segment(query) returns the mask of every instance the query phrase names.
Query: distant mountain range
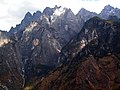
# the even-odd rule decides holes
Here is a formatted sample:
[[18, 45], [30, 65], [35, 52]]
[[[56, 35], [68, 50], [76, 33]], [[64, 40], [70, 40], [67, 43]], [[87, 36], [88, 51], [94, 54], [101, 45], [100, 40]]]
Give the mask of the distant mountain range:
[[54, 8], [46, 7], [43, 12], [37, 11], [32, 15], [29, 11], [25, 16], [21, 23], [11, 28], [9, 32], [0, 31], [0, 84], [0, 90], [93, 90], [97, 89], [106, 90], [120, 90], [120, 81], [119, 83], [120, 75], [120, 9], [113, 7], [109, 5], [105, 6], [103, 10], [98, 14], [94, 12], [91, 12], [83, 8], [75, 15], [71, 9], [61, 7], [56, 5]]

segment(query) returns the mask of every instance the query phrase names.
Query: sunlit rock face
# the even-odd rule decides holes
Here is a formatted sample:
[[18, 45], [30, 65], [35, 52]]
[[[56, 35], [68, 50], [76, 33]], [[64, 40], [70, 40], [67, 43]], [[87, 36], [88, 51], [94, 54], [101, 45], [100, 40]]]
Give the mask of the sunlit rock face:
[[[62, 49], [60, 58], [63, 60], [64, 58], [64, 60], [60, 67], [59, 67], [51, 72], [49, 75], [42, 79], [41, 80], [39, 83], [39, 85], [37, 84], [35, 88], [37, 90], [95, 90], [99, 89], [104, 90], [119, 90], [120, 88], [120, 81], [119, 83], [120, 75], [120, 66], [119, 68], [120, 62], [120, 40], [119, 42], [120, 36], [120, 22], [116, 22], [112, 21], [104, 20], [97, 17], [93, 17], [85, 23], [82, 29], [78, 35], [73, 39]], [[67, 59], [67, 62], [64, 62], [66, 61]]]
[[33, 45], [36, 46], [38, 46], [40, 42], [39, 41], [38, 39], [34, 39], [33, 41]]
[[1, 39], [0, 42], [0, 47], [1, 47], [9, 43], [11, 41], [7, 39], [7, 38], [5, 39]]
[[[31, 78], [33, 76], [38, 75], [40, 74], [40, 70], [36, 70], [35, 68], [40, 65], [44, 65], [48, 66], [55, 67], [58, 65], [58, 57], [62, 47], [66, 45], [72, 37], [73, 37], [80, 31], [82, 27], [81, 27], [77, 17], [74, 14], [71, 10], [66, 8], [56, 6], [53, 8], [51, 8], [47, 7], [41, 15], [40, 12], [36, 12], [36, 13], [32, 15], [28, 12], [25, 16], [25, 17], [19, 26], [10, 30], [9, 35], [11, 39], [19, 44], [18, 46], [19, 46], [20, 53], [22, 57], [23, 66], [26, 77], [25, 77], [27, 80]], [[26, 23], [25, 24], [23, 27], [22, 23]], [[21, 29], [17, 27], [22, 27], [22, 29]], [[35, 18], [36, 20], [32, 19]], [[18, 30], [15, 30], [16, 29]]]
[[[81, 29], [85, 20], [83, 20], [80, 18], [76, 17], [73, 12], [69, 9], [61, 7], [55, 6], [56, 7], [52, 8], [47, 7], [42, 13], [38, 11], [32, 15], [32, 14], [28, 12], [25, 16], [20, 25], [16, 26], [16, 28], [12, 28], [9, 33], [10, 38], [14, 41], [16, 41], [19, 43], [20, 51], [22, 58], [23, 64], [27, 66], [25, 66], [27, 73], [29, 70], [27, 70], [30, 67], [32, 67], [38, 64], [50, 65], [55, 66], [58, 64], [58, 56], [61, 51], [61, 48], [67, 44], [71, 38], [75, 36]], [[86, 43], [84, 41], [80, 43]], [[84, 45], [80, 46], [82, 47], [86, 46]], [[85, 17], [87, 17], [86, 15]], [[47, 54], [47, 58], [46, 56]], [[29, 66], [28, 64], [29, 62]]]
[[9, 43], [10, 41], [10, 40], [7, 36], [7, 32], [3, 31], [0, 31], [0, 47], [1, 47]]
[[[0, 51], [3, 53], [0, 53], [1, 57], [0, 66], [1, 71], [0, 78], [1, 82], [0, 83], [0, 88], [7, 88], [11, 90], [20, 90], [28, 84], [33, 82], [31, 81], [36, 81], [40, 78], [48, 74], [48, 72], [54, 68], [59, 66], [65, 63], [73, 58], [77, 56], [80, 51], [85, 50], [83, 51], [85, 52], [81, 53], [82, 56], [90, 54], [90, 51], [93, 55], [97, 57], [103, 55], [107, 53], [107, 54], [111, 55], [111, 52], [118, 52], [119, 50], [119, 40], [119, 34], [118, 30], [119, 28], [119, 24], [113, 23], [113, 21], [119, 21], [118, 17], [113, 15], [114, 16], [109, 16], [109, 20], [105, 21], [98, 18], [93, 18], [92, 21], [86, 21], [95, 16], [99, 16], [98, 14], [91, 12], [88, 11], [82, 8], [78, 13], [77, 15], [74, 14], [71, 9], [55, 6], [54, 8], [46, 7], [42, 14], [39, 10], [32, 15], [29, 11], [25, 16], [23, 20], [22, 20], [20, 24], [16, 25], [16, 27], [12, 27], [9, 32], [1, 32], [0, 30]], [[90, 50], [86, 50], [83, 49], [87, 47], [87, 45], [92, 42], [94, 42], [93, 46], [90, 44]], [[108, 30], [108, 32], [103, 33], [105, 32], [104, 31]], [[98, 38], [98, 37], [100, 37], [100, 42]], [[93, 47], [99, 47], [97, 49]], [[108, 11], [112, 9], [107, 9]], [[85, 21], [87, 23], [84, 25]], [[97, 51], [100, 50], [99, 52]]]

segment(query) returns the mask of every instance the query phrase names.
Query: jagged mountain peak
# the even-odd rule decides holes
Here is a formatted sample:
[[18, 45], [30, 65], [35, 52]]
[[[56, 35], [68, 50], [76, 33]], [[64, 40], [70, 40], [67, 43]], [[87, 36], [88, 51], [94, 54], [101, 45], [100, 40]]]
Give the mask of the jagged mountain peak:
[[112, 7], [112, 6], [108, 4], [108, 5], [105, 6], [104, 9], [109, 10], [114, 9], [114, 7]]
[[43, 10], [43, 14], [48, 15], [49, 16], [53, 14], [54, 10], [52, 8], [48, 7], [47, 7]]
[[55, 8], [53, 15], [60, 16], [60, 15], [65, 13], [66, 9], [60, 6], [60, 7]]
[[39, 11], [35, 11], [37, 12], [33, 13], [33, 21], [37, 21], [41, 16], [43, 14]]
[[58, 9], [62, 7], [60, 6], [55, 5], [54, 9]]
[[79, 14], [83, 15], [87, 13], [92, 13], [90, 14], [94, 13], [97, 14], [94, 12], [92, 12], [84, 8], [81, 8], [79, 12], [76, 14]]
[[16, 25], [16, 27], [11, 27], [10, 32], [9, 30], [10, 34], [9, 32], [10, 36], [14, 33], [17, 33], [24, 30], [26, 26], [27, 26], [33, 21], [37, 21], [40, 17], [42, 14], [40, 11], [35, 11], [37, 12], [33, 13], [33, 15], [29, 12], [26, 13], [23, 19], [20, 24]]
[[28, 22], [29, 20], [30, 22], [33, 17], [31, 13], [29, 12], [28, 11], [25, 15], [24, 19], [22, 20], [21, 24], [24, 23], [24, 24]]
[[64, 13], [67, 8], [64, 8], [60, 6], [55, 5], [55, 7], [54, 8], [46, 7], [43, 12], [45, 15], [49, 16], [54, 15], [59, 16], [63, 13]]
[[30, 17], [32, 17], [32, 14], [29, 12], [27, 12], [25, 16], [25, 18]]
[[[23, 79], [21, 85], [23, 86], [17, 85], [20, 82], [14, 82], [17, 84], [15, 85], [11, 81], [12, 81], [16, 81], [20, 79], [18, 78], [15, 80], [13, 76], [17, 76], [18, 75], [10, 75], [10, 79], [9, 78], [5, 80], [5, 85], [9, 87], [8, 81], [10, 80], [11, 83], [10, 85], [13, 86], [11, 90], [20, 90], [18, 89], [13, 89], [14, 87], [17, 88], [21, 88], [20, 87], [24, 88], [25, 83], [29, 82], [29, 79], [36, 81], [33, 78], [45, 76], [48, 73], [49, 69], [44, 69], [47, 67], [41, 67], [41, 65], [45, 66], [49, 66], [52, 68], [60, 65], [57, 64], [60, 64], [62, 60], [65, 61], [69, 61], [73, 59], [78, 60], [81, 56], [90, 55], [98, 57], [100, 55], [104, 55], [109, 52], [109, 53], [114, 52], [118, 52], [120, 47], [119, 40], [120, 40], [119, 36], [120, 32], [117, 30], [120, 30], [120, 24], [113, 23], [113, 22], [109, 20], [107, 21], [104, 20], [93, 16], [98, 16], [97, 14], [89, 11], [83, 8], [81, 9], [77, 15], [74, 15], [74, 14], [71, 9], [61, 7], [56, 5], [54, 8], [46, 7], [42, 14], [40, 11], [35, 12], [33, 15], [29, 12], [27, 13], [21, 23], [21, 24], [17, 25], [16, 28], [11, 28], [11, 32], [10, 40], [12, 40], [13, 41], [6, 40], [6, 36], [4, 40], [2, 39], [3, 44], [2, 42], [0, 49], [0, 60], [3, 59], [0, 62], [0, 67], [4, 69], [2, 69], [3, 72], [5, 67], [6, 71], [2, 73], [3, 77], [0, 76], [0, 82], [2, 77], [3, 79], [4, 75], [6, 79], [6, 72], [10, 71], [11, 73], [12, 74], [16, 73], [17, 72], [12, 72], [9, 69], [18, 69], [18, 72], [20, 67], [20, 73], [17, 73], [23, 77], [21, 78]], [[71, 65], [75, 66], [78, 65], [76, 61], [76, 65], [75, 65], [73, 60]], [[111, 12], [111, 6], [106, 6], [106, 8], [110, 10]], [[117, 20], [117, 17], [109, 17], [116, 20]], [[69, 66], [67, 70], [73, 70]], [[4, 80], [2, 80], [2, 84], [4, 85]], [[119, 9], [115, 9], [115, 14], [116, 12]], [[7, 47], [3, 47], [3, 45], [7, 45]], [[71, 80], [67, 76], [66, 80], [67, 79]], [[91, 77], [98, 76], [96, 75], [95, 75]], [[45, 90], [43, 89], [37, 89], [40, 90]], [[118, 12], [117, 15], [120, 15]], [[63, 55], [63, 57], [61, 56], [58, 55]], [[18, 66], [19, 67], [14, 67], [14, 66]], [[19, 65], [15, 65], [15, 63], [17, 64]], [[73, 76], [72, 74], [70, 78]], [[85, 67], [88, 69], [90, 68]], [[91, 69], [90, 72], [92, 72]], [[90, 61], [92, 60], [87, 60]], [[63, 72], [64, 74], [64, 69]], [[69, 74], [68, 72], [67, 75]], [[53, 82], [54, 83], [55, 79]], [[66, 85], [69, 86], [71, 85]], [[87, 89], [82, 89], [85, 90]]]
[[39, 15], [42, 14], [40, 11], [37, 11], [33, 13], [33, 16], [37, 14]]
[[107, 14], [114, 13], [112, 12], [116, 9], [110, 5], [106, 5], [101, 12], [101, 13], [105, 13]]
[[86, 8], [81, 8], [80, 10], [76, 15], [77, 17], [83, 19], [85, 21], [86, 21], [95, 16], [98, 16], [98, 14], [94, 12], [91, 12], [85, 9]]
[[81, 8], [79, 12], [79, 13], [84, 12], [91, 12], [85, 9], [86, 8]]
[[116, 17], [120, 18], [120, 10], [117, 8], [115, 8], [110, 5], [106, 5], [102, 11], [100, 12], [99, 16], [104, 19], [108, 19], [110, 15], [111, 16], [118, 16]]

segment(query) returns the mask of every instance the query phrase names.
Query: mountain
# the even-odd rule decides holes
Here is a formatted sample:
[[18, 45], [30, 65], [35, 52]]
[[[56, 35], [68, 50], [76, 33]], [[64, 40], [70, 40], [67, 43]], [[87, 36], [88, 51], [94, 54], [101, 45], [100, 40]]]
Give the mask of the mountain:
[[120, 9], [112, 7], [113, 6], [108, 5], [104, 7], [104, 8], [99, 15], [100, 15], [100, 17], [104, 19], [108, 19], [109, 16], [117, 16], [119, 19], [120, 17], [119, 13], [120, 15]]
[[22, 63], [21, 56], [20, 54], [17, 45], [18, 47], [17, 43], [13, 43], [8, 36], [8, 33], [4, 31], [0, 31], [0, 90], [19, 90], [23, 87], [24, 79], [24, 75], [22, 73]]
[[[120, 81], [119, 83], [120, 75], [120, 70], [119, 66], [120, 62], [120, 40], [119, 42], [120, 36], [119, 38], [120, 32], [120, 23], [118, 22], [109, 21], [101, 19], [97, 17], [93, 17], [85, 23], [82, 29], [78, 35], [77, 36], [77, 37], [72, 40], [64, 47], [62, 51], [63, 51], [62, 54], [65, 60], [67, 60], [68, 61], [60, 66], [62, 67], [59, 67], [51, 72], [45, 78], [41, 79], [35, 88], [35, 90], [94, 90], [98, 89], [105, 90], [119, 90], [120, 88]], [[29, 87], [28, 85], [27, 88]]]
[[85, 22], [91, 18], [95, 16], [98, 16], [98, 14], [94, 12], [91, 12], [83, 8], [81, 8], [81, 9], [77, 14], [76, 16], [79, 18], [82, 18], [84, 21]]
[[7, 32], [5, 31], [1, 31], [0, 29], [0, 47], [4, 46], [4, 44], [8, 44], [6, 43], [10, 42], [9, 37], [8, 39]]
[[[45, 74], [54, 67], [56, 67], [58, 64], [58, 57], [62, 47], [68, 43], [70, 39], [76, 35], [80, 30], [81, 27], [79, 26], [77, 17], [74, 14], [71, 10], [66, 8], [56, 6], [53, 8], [44, 8], [46, 9], [42, 13], [38, 11], [32, 15], [32, 14], [28, 12], [25, 16], [25, 17], [19, 25], [14, 28], [11, 29], [8, 33], [9, 38], [15, 43], [17, 43], [18, 51], [20, 53], [22, 62], [22, 67], [24, 70], [23, 74], [24, 72], [26, 82], [33, 77], [42, 75], [41, 72], [43, 72], [44, 68], [42, 71], [41, 68], [36, 68], [42, 66], [49, 67], [49, 69], [44, 72], [47, 72], [43, 74]], [[50, 12], [53, 11], [52, 13]]]
[[[95, 40], [96, 44], [100, 45], [102, 44], [103, 46], [102, 47], [98, 46], [95, 47], [100, 47], [101, 50], [107, 50], [103, 53], [104, 55], [106, 51], [106, 53], [109, 52], [118, 52], [119, 50], [119, 45], [116, 44], [119, 44], [119, 41], [116, 40], [120, 38], [119, 35], [118, 36], [114, 36], [117, 35], [113, 33], [116, 33], [113, 31], [116, 30], [118, 30], [117, 34], [120, 34], [119, 33], [119, 25], [118, 23], [120, 22], [118, 22], [107, 20], [104, 22], [99, 18], [97, 17], [95, 17], [91, 19], [86, 22], [86, 23], [83, 27], [81, 31], [80, 30], [80, 34], [78, 38], [77, 36], [75, 40], [74, 39], [69, 42], [68, 45], [68, 46], [63, 47], [64, 49], [60, 51], [64, 54], [64, 57], [70, 58], [74, 57], [81, 49], [82, 48], [84, 47], [89, 43], [94, 40]], [[97, 50], [93, 49], [93, 54], [95, 54], [95, 56], [101, 56], [98, 54], [100, 54], [104, 51], [98, 52]], [[100, 42], [102, 43], [98, 43], [98, 39], [96, 42], [96, 38], [100, 38], [101, 39]], [[74, 48], [75, 46], [76, 48], [75, 50]], [[113, 24], [112, 26], [110, 25]], [[87, 27], [85, 26], [86, 25], [87, 25]], [[116, 47], [113, 46], [115, 45]], [[112, 30], [113, 28], [114, 30]], [[91, 22], [92, 21], [94, 22]], [[77, 39], [79, 40], [76, 40]], [[82, 46], [79, 46], [80, 45]], [[72, 49], [73, 48], [73, 51]], [[94, 52], [95, 51], [97, 52]], [[69, 57], [68, 56], [69, 54]]]
[[40, 17], [42, 13], [39, 11], [35, 12], [33, 15], [29, 12], [27, 12], [24, 18], [21, 22], [20, 24], [16, 25], [16, 27], [11, 27], [10, 32], [9, 30], [9, 35], [12, 36], [15, 34], [15, 36], [16, 34], [19, 39], [19, 36], [20, 38], [19, 33], [23, 32], [23, 31], [25, 28], [26, 27], [33, 21], [37, 21]]
[[[20, 24], [16, 25], [16, 27], [12, 27], [9, 32], [1, 31], [0, 32], [0, 70], [1, 68], [0, 77], [0, 89], [18, 90], [22, 90], [28, 88], [36, 87], [46, 75], [46, 79], [51, 70], [51, 73], [58, 70], [57, 67], [59, 68], [61, 75], [60, 77], [65, 74], [61, 73], [61, 71], [66, 67], [68, 71], [71, 70], [70, 71], [74, 69], [74, 63], [76, 63], [75, 66], [81, 65], [81, 63], [79, 63], [80, 58], [85, 57], [85, 61], [89, 62], [89, 58], [92, 58], [94, 63], [98, 63], [95, 61], [99, 59], [99, 58], [103, 58], [107, 56], [108, 58], [112, 58], [112, 54], [115, 58], [115, 61], [118, 62], [119, 56], [119, 21], [119, 17], [113, 14], [107, 17], [106, 20], [100, 19], [100, 14], [97, 14], [93, 12], [88, 11], [82, 8], [78, 13], [77, 15], [74, 14], [71, 9], [61, 7], [56, 5], [54, 8], [47, 7], [42, 11], [44, 12], [36, 11], [35, 13], [31, 14], [30, 12], [26, 13], [25, 17], [24, 18], [21, 22]], [[71, 72], [66, 71], [66, 74], [70, 73], [72, 76]], [[102, 10], [105, 12], [106, 8]], [[94, 16], [98, 16], [99, 17], [94, 17]], [[75, 62], [73, 60], [74, 58]], [[70, 68], [69, 67], [70, 64]]]

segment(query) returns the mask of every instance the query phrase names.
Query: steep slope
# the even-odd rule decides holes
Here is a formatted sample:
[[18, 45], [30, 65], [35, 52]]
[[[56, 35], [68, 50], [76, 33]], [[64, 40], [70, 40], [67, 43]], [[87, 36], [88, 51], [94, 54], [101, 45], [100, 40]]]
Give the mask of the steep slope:
[[67, 60], [67, 62], [63, 64], [62, 65], [62, 66], [53, 71], [47, 76], [45, 78], [41, 79], [40, 83], [33, 89], [36, 90], [94, 90], [98, 89], [103, 90], [119, 90], [120, 88], [120, 81], [119, 83], [120, 75], [120, 66], [119, 68], [120, 62], [120, 35], [120, 23], [118, 22], [106, 21], [101, 19], [97, 17], [95, 17], [87, 21], [81, 31], [76, 38], [70, 41], [67, 46], [63, 48], [61, 57], [62, 56], [63, 56], [62, 59]]
[[[3, 48], [7, 49], [10, 48], [14, 51], [4, 50], [8, 53], [6, 54], [10, 54], [13, 56], [8, 56], [6, 60], [10, 64], [12, 69], [15, 68], [18, 73], [16, 74], [20, 75], [20, 78], [24, 78], [23, 79], [21, 83], [23, 83], [23, 86], [32, 78], [39, 76], [40, 77], [45, 75], [49, 71], [58, 65], [58, 57], [62, 47], [66, 44], [67, 44], [69, 40], [73, 37], [79, 32], [81, 27], [79, 26], [78, 21], [76, 17], [73, 12], [69, 9], [56, 6], [53, 8], [51, 8], [47, 7], [42, 13], [39, 11], [38, 11], [32, 15], [29, 11], [21, 22], [21, 23], [15, 26], [17, 27], [13, 28], [13, 26], [7, 34], [5, 38], [2, 37], [0, 41], [0, 45], [2, 50], [4, 51]], [[8, 89], [10, 89], [11, 90], [15, 88], [12, 88], [17, 86], [12, 85], [14, 86]], [[10, 62], [8, 61], [12, 59], [8, 59], [13, 57], [13, 61], [10, 61]], [[17, 64], [14, 64], [12, 62], [17, 62]], [[10, 80], [6, 79], [6, 83], [7, 82]], [[19, 84], [19, 82], [16, 82], [16, 84]], [[5, 65], [6, 67], [9, 65]], [[4, 75], [4, 72], [3, 74], [0, 75]], [[12, 65], [12, 63], [13, 64], [13, 68]], [[9, 69], [9, 68], [10, 67], [6, 68]], [[13, 72], [15, 71], [10, 71]], [[22, 86], [18, 87], [19, 88]], [[20, 72], [19, 70], [20, 68]]]
[[33, 15], [29, 12], [27, 12], [25, 16], [21, 22], [21, 23], [16, 25], [16, 27], [11, 27], [11, 28], [8, 34], [10, 38], [11, 37], [13, 40], [17, 40], [16, 41], [20, 39], [21, 37], [21, 35], [24, 30], [31, 22], [39, 20], [42, 13], [39, 11], [35, 11], [37, 12], [33, 13]]
[[98, 14], [94, 12], [91, 12], [83, 8], [79, 9], [81, 10], [75, 15], [79, 18], [80, 21], [80, 18], [84, 20], [84, 22], [85, 22], [91, 18], [95, 16], [98, 16]]
[[37, 21], [31, 21], [33, 19], [30, 19], [26, 20], [26, 18], [32, 18], [34, 15], [33, 16], [29, 13], [25, 16], [25, 19], [21, 22], [30, 21], [29, 25], [25, 26], [24, 29], [16, 31], [16, 33], [15, 33], [10, 36], [13, 41], [17, 41], [18, 43], [20, 53], [22, 57], [22, 60], [25, 71], [25, 74], [27, 81], [32, 77], [40, 74], [41, 69], [36, 70], [36, 66], [37, 67], [40, 65], [46, 65], [47, 67], [49, 66], [52, 68], [58, 65], [58, 57], [62, 47], [69, 42], [69, 40], [73, 37], [80, 31], [80, 27], [78, 23], [78, 20], [74, 14], [71, 10], [71, 9], [64, 8], [55, 6], [54, 8], [46, 8], [41, 15], [37, 20]]
[[99, 15], [100, 17], [104, 19], [108, 19], [110, 15], [111, 16], [118, 16], [116, 17], [120, 18], [120, 9], [112, 7], [113, 6], [107, 5], [106, 5]]
[[[77, 55], [80, 50], [88, 44], [92, 42], [95, 42], [95, 45], [91, 46], [90, 50], [89, 50], [85, 53], [91, 53], [95, 56], [99, 56], [106, 55], [106, 53], [117, 52], [119, 52], [120, 45], [118, 44], [120, 43], [119, 38], [120, 40], [119, 33], [120, 35], [119, 26], [119, 22], [116, 22], [108, 20], [105, 21], [97, 17], [95, 17], [87, 21], [79, 34], [75, 39], [71, 40], [68, 44], [68, 47], [67, 44], [61, 52], [64, 54], [64, 57], [68, 58], [68, 59], [73, 57]], [[76, 48], [76, 49], [74, 48], [75, 46]], [[95, 46], [96, 48], [93, 47]], [[92, 52], [89, 52], [90, 51]]]
[[[30, 83], [28, 82], [33, 83], [32, 81], [37, 81], [38, 84], [39, 80], [38, 79], [44, 76], [50, 71], [54, 68], [60, 65], [64, 64], [68, 64], [72, 59], [77, 58], [77, 59], [74, 60], [78, 60], [79, 59], [76, 57], [82, 56], [86, 56], [91, 54], [93, 59], [98, 60], [97, 58], [103, 57], [107, 55], [111, 56], [107, 58], [111, 58], [112, 55], [117, 58], [116, 54], [114, 53], [119, 53], [119, 46], [120, 48], [119, 41], [119, 22], [115, 22], [120, 20], [119, 19], [119, 9], [112, 8], [113, 12], [114, 11], [114, 9], [116, 14], [112, 13], [110, 15], [111, 9], [106, 9], [107, 5], [100, 15], [104, 18], [105, 12], [108, 15], [105, 18], [110, 20], [105, 21], [98, 18], [97, 17], [93, 18], [91, 18], [95, 16], [99, 16], [98, 14], [91, 12], [88, 11], [82, 8], [78, 14], [76, 15], [69, 9], [61, 7], [55, 6], [54, 8], [46, 7], [42, 14], [39, 10], [32, 15], [29, 11], [21, 22], [18, 26], [17, 24], [15, 28], [11, 28], [9, 32], [6, 32], [0, 31], [0, 67], [1, 71], [0, 78], [0, 89], [7, 88], [11, 90], [18, 90], [24, 87], [24, 85], [28, 85]], [[86, 21], [86, 23], [84, 27], [83, 26]], [[112, 20], [114, 21], [109, 21]]]
[[81, 29], [82, 29], [83, 26], [86, 21], [95, 16], [98, 16], [98, 14], [94, 12], [91, 12], [83, 8], [79, 9], [81, 10], [76, 14], [76, 18], [77, 16], [79, 26], [81, 26], [80, 30]]
[[120, 88], [120, 81], [119, 83], [120, 75], [120, 70], [119, 66], [120, 62], [120, 58], [118, 58], [114, 55], [110, 55], [112, 56], [106, 56], [98, 60], [93, 57], [94, 56], [85, 57], [79, 60], [80, 59], [74, 59], [74, 61], [65, 66], [61, 67], [63, 68], [58, 68], [58, 69], [50, 73], [51, 74], [41, 80], [41, 84], [40, 82], [33, 90], [97, 90], [95, 89], [104, 90], [119, 90]]
[[15, 45], [15, 43], [11, 41], [9, 37], [7, 37], [7, 32], [0, 31], [0, 90], [21, 90], [24, 86], [24, 75], [22, 73], [22, 62], [20, 54], [17, 46], [17, 42]]

